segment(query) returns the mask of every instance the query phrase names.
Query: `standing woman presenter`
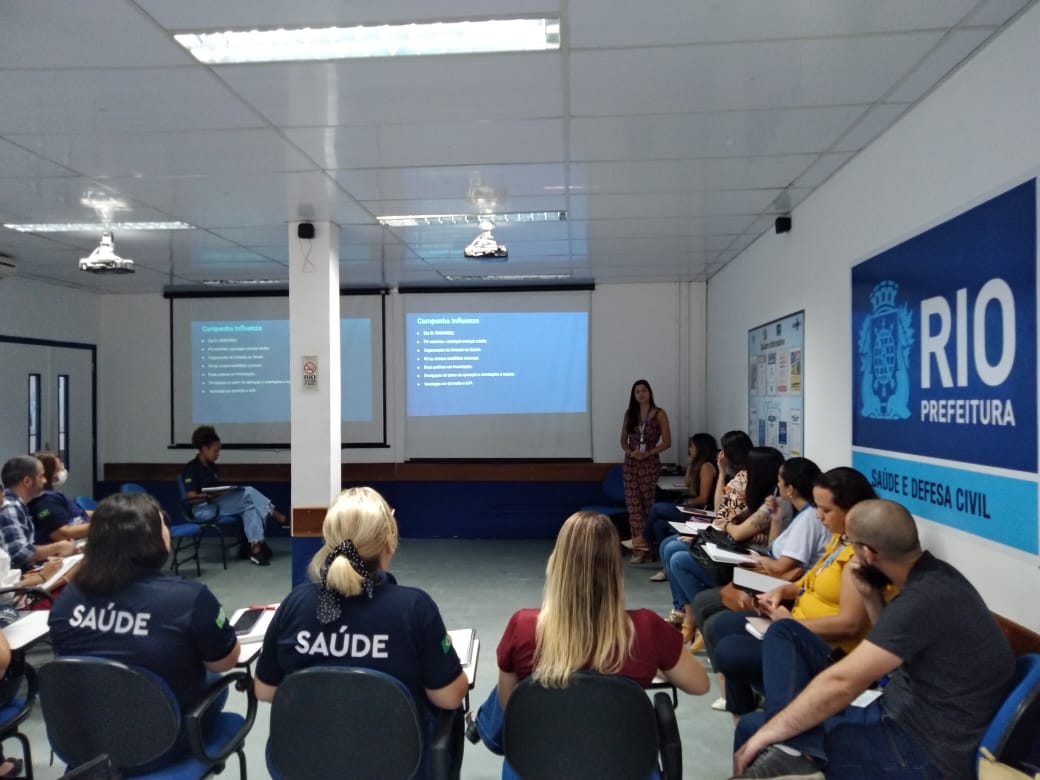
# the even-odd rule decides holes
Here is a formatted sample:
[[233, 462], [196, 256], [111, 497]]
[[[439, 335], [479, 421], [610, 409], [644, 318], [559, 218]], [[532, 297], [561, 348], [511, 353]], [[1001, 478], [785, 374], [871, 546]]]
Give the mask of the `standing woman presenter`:
[[620, 440], [621, 447], [625, 454], [623, 469], [623, 482], [632, 543], [632, 563], [644, 563], [652, 558], [651, 548], [643, 533], [649, 512], [654, 502], [657, 481], [661, 470], [659, 454], [671, 447], [671, 436], [667, 413], [655, 405], [652, 390], [646, 380], [640, 378], [632, 386], [628, 407], [624, 416]]

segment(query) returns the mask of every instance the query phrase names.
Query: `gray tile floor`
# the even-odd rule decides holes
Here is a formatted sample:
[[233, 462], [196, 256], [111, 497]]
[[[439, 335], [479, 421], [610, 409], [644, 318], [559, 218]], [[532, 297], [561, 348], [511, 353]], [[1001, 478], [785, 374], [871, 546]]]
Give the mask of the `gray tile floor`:
[[[425, 588], [436, 601], [449, 628], [473, 627], [482, 643], [477, 678], [471, 699], [476, 707], [496, 682], [495, 647], [509, 617], [516, 609], [540, 605], [545, 562], [552, 546], [549, 541], [497, 541], [404, 539], [391, 568], [400, 582]], [[685, 778], [724, 778], [729, 776], [733, 726], [729, 716], [709, 709], [718, 692], [714, 690], [702, 698], [681, 695], [677, 715], [683, 746]], [[276, 557], [270, 568], [259, 568], [235, 561], [224, 572], [214, 550], [204, 547], [202, 577], [230, 612], [241, 606], [280, 600], [290, 588], [289, 539], [273, 539]], [[664, 615], [670, 607], [667, 585], [648, 582], [648, 577], [657, 569], [651, 566], [626, 566], [626, 587], [629, 607], [650, 607]], [[61, 767], [49, 764], [49, 752], [42, 720], [37, 707], [24, 728], [33, 745], [34, 769], [39, 780], [52, 780], [62, 773]], [[500, 777], [501, 759], [480, 746], [467, 743], [461, 776], [467, 780], [490, 780]], [[269, 705], [261, 705], [254, 728], [246, 742], [249, 777], [267, 778], [263, 752], [268, 729]], [[28, 660], [38, 667], [50, 659], [50, 648], [44, 644], [33, 649]], [[17, 755], [14, 743], [9, 744], [10, 755]], [[230, 775], [237, 777], [237, 769], [229, 766]]]

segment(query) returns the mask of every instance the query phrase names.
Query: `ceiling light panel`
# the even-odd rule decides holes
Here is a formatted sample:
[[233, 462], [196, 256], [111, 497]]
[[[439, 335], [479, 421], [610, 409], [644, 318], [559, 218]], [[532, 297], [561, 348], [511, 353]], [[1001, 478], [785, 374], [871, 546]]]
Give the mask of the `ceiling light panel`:
[[7, 223], [2, 227], [19, 232], [38, 233], [65, 232], [93, 232], [105, 230], [116, 231], [158, 231], [181, 230], [195, 230], [194, 226], [187, 223], [174, 221], [170, 222], [156, 222], [121, 222], [99, 223]]
[[491, 221], [495, 226], [563, 221], [568, 217], [566, 211], [554, 210], [550, 211], [506, 212], [491, 214], [427, 214], [399, 215], [376, 217], [380, 224], [389, 227], [413, 227], [425, 225], [434, 225], [447, 226], [456, 225], [463, 226], [468, 225], [479, 226], [482, 221]]
[[543, 19], [496, 19], [480, 21], [442, 22], [391, 25], [187, 33], [174, 35], [175, 40], [201, 62], [211, 64], [330, 60], [362, 58], [503, 52], [545, 51], [558, 49], [560, 44], [559, 18]]

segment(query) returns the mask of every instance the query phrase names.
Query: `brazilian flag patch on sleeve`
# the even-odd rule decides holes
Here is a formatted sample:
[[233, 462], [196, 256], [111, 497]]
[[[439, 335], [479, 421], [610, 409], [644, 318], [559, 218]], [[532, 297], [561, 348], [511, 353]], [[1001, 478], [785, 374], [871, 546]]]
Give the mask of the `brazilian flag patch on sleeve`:
[[446, 634], [441, 641], [441, 645], [443, 653], [447, 653], [452, 647], [452, 640], [450, 634]]
[[222, 605], [219, 610], [215, 621], [218, 628], [223, 628], [227, 622], [227, 618], [226, 613]]

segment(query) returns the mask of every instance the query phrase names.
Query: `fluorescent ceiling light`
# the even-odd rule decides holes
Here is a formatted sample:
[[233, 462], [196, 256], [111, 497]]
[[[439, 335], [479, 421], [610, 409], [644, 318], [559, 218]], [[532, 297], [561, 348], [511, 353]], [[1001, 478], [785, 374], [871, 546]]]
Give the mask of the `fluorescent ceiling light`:
[[566, 273], [553, 274], [545, 273], [543, 274], [533, 273], [527, 274], [496, 274], [474, 275], [455, 275], [443, 274], [445, 279], [451, 281], [555, 281], [571, 279], [573, 275]]
[[412, 227], [424, 225], [479, 225], [486, 221], [495, 225], [566, 221], [566, 211], [533, 211], [531, 212], [506, 212], [491, 214], [434, 214], [398, 215], [377, 217], [379, 224], [388, 227]]
[[541, 19], [496, 19], [480, 21], [439, 22], [392, 25], [187, 33], [174, 35], [175, 40], [201, 62], [211, 64], [329, 60], [354, 58], [558, 50], [560, 42], [560, 23], [558, 18]]
[[202, 284], [208, 286], [250, 286], [273, 285], [287, 285], [287, 281], [283, 280], [269, 279], [244, 279], [240, 280], [226, 279], [210, 279], [202, 281]]
[[190, 230], [196, 227], [187, 223], [175, 222], [120, 222], [98, 223], [44, 223], [4, 224], [3, 227], [20, 232], [40, 233], [61, 232], [138, 231]]

